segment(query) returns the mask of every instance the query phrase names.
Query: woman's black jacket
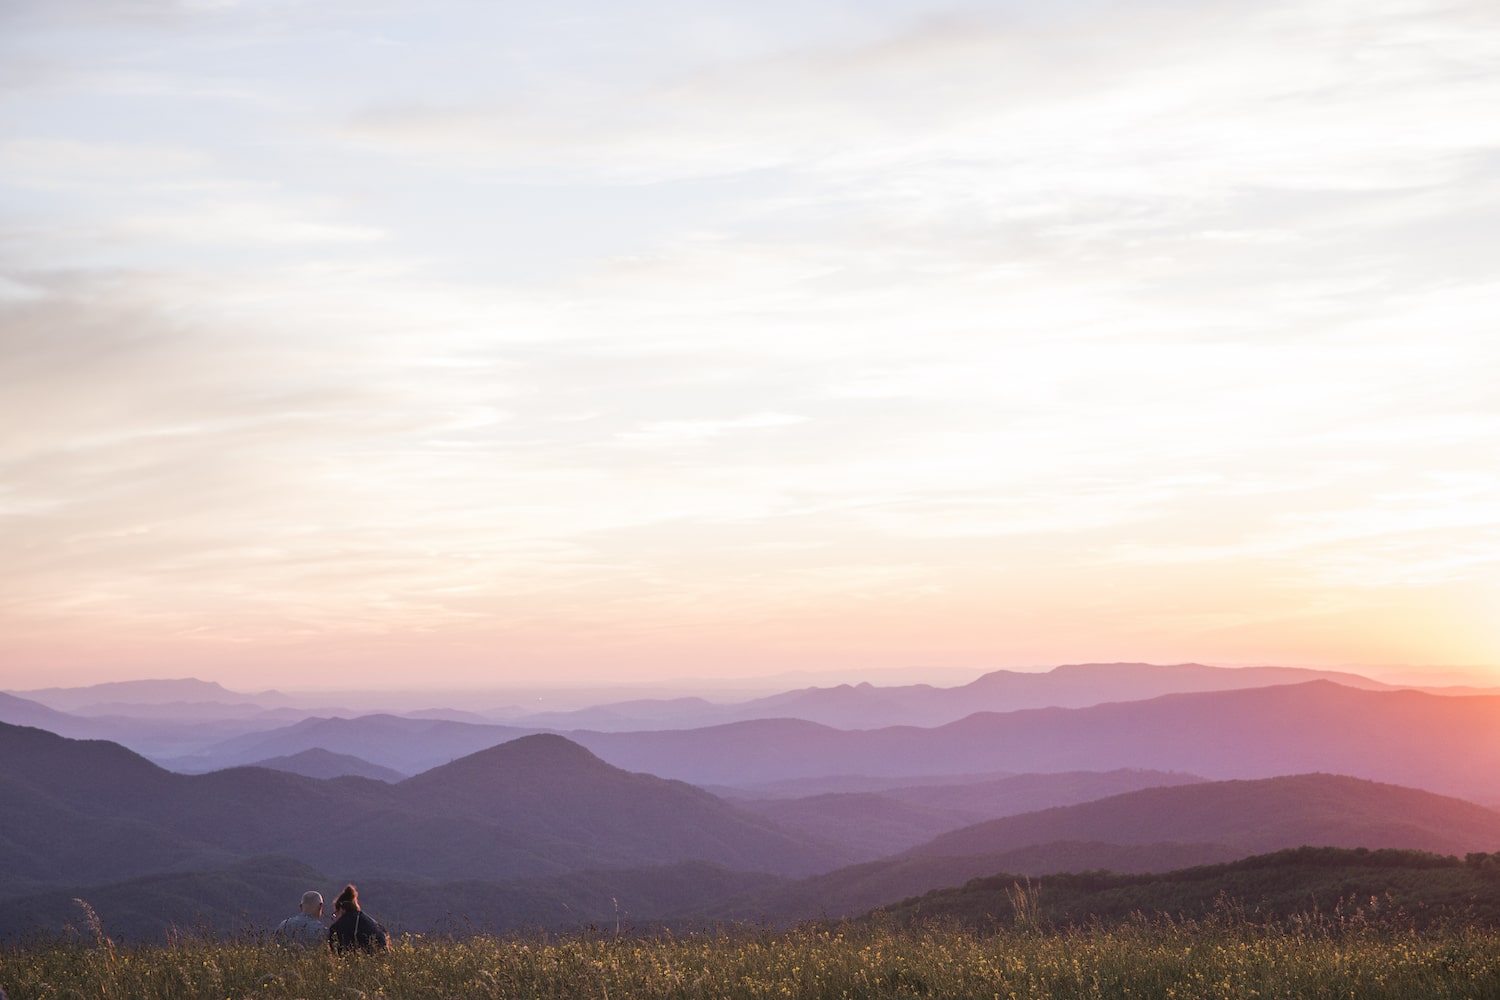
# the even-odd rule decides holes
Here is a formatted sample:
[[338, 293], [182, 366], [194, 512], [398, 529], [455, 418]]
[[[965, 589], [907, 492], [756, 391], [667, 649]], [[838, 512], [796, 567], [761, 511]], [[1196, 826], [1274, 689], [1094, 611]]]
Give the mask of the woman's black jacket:
[[370, 953], [385, 950], [389, 943], [389, 937], [385, 929], [379, 922], [357, 910], [345, 910], [329, 928], [328, 937], [330, 948], [337, 953], [351, 952], [356, 950]]

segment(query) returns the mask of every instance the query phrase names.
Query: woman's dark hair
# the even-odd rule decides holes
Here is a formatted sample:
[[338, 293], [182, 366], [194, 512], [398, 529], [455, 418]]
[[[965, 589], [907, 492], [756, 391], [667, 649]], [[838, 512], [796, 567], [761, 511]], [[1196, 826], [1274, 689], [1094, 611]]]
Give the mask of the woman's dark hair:
[[360, 907], [358, 899], [358, 893], [356, 887], [351, 883], [346, 886], [336, 899], [334, 905], [335, 909], [341, 909], [347, 911], [359, 911]]

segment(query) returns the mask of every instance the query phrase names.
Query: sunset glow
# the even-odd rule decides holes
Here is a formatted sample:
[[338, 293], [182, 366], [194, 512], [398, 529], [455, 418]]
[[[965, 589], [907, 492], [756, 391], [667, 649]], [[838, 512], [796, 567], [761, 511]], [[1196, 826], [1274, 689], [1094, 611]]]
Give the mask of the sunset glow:
[[1476, 683], [1500, 683], [1500, 18], [1493, 4], [1415, 0], [1090, 4], [552, 4], [10, 0], [0, 23], [0, 689], [190, 674], [241, 689], [584, 682], [923, 668], [984, 670], [1098, 660], [1457, 668]]

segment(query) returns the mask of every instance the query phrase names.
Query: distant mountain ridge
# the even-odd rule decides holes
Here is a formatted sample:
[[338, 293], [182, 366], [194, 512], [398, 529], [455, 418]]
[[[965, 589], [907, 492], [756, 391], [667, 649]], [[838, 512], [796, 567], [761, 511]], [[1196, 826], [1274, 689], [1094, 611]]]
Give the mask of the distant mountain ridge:
[[1005, 712], [1044, 707], [1087, 707], [1109, 702], [1143, 700], [1167, 694], [1233, 690], [1326, 680], [1352, 687], [1391, 691], [1394, 686], [1346, 671], [1268, 666], [1227, 668], [1199, 664], [1091, 663], [1058, 666], [1046, 671], [995, 670], [967, 684], [948, 688], [922, 684], [881, 687], [867, 683], [805, 688], [732, 704], [714, 704], [699, 698], [643, 699], [572, 711], [530, 714], [508, 720], [513, 725], [565, 730], [590, 729], [609, 731], [694, 728], [770, 718], [794, 718], [842, 729], [869, 729], [903, 725], [931, 727], [947, 724], [977, 712]]
[[155, 759], [169, 759], [247, 732], [267, 732], [286, 724], [289, 715], [295, 721], [303, 716], [291, 709], [264, 708], [252, 703], [196, 702], [122, 703], [118, 706], [96, 704], [82, 706], [82, 712], [101, 711], [107, 713], [117, 706], [125, 714], [79, 714], [53, 708], [37, 701], [0, 691], [0, 722], [13, 725], [34, 726], [74, 739], [101, 739], [118, 742]]
[[747, 785], [796, 778], [865, 773], [890, 776], [994, 771], [1099, 771], [1122, 767], [1194, 773], [1210, 778], [1256, 778], [1319, 770], [1422, 788], [1489, 804], [1500, 802], [1500, 696], [1439, 696], [1408, 690], [1360, 690], [1321, 680], [1303, 684], [1184, 694], [1073, 709], [1051, 708], [976, 714], [940, 727], [843, 731], [799, 720], [766, 720], [699, 729], [635, 733], [573, 732], [570, 737], [615, 765], [708, 785]]
[[290, 702], [288, 696], [276, 691], [242, 693], [229, 690], [217, 682], [205, 681], [196, 678], [150, 679], [107, 682], [81, 687], [56, 687], [10, 692], [62, 711], [73, 712], [85, 707], [113, 702], [124, 704], [161, 704], [177, 702], [230, 703], [253, 704], [262, 707], [278, 707]]
[[[326, 703], [326, 696], [290, 695], [275, 691], [236, 692], [217, 683], [190, 678], [114, 682], [74, 688], [48, 688], [8, 693], [78, 717], [101, 719], [93, 729], [72, 727], [67, 735], [118, 740], [158, 759], [176, 755], [164, 745], [193, 743], [192, 722], [225, 721], [243, 732], [274, 729], [275, 723], [313, 717], [349, 717], [384, 713], [411, 717], [500, 725], [514, 732], [594, 730], [623, 731], [694, 728], [777, 717], [797, 718], [846, 729], [870, 729], [899, 725], [938, 726], [979, 711], [1008, 711], [1038, 707], [1084, 707], [1109, 701], [1139, 700], [1167, 693], [1233, 689], [1325, 679], [1349, 686], [1388, 690], [1390, 686], [1350, 672], [1278, 667], [1217, 667], [1195, 664], [1108, 663], [1063, 665], [1047, 671], [996, 670], [960, 686], [847, 684], [791, 690], [739, 702], [715, 703], [701, 697], [642, 698], [569, 711], [524, 714], [514, 711], [477, 712], [437, 706], [408, 711], [337, 708]], [[1475, 693], [1457, 689], [1432, 689], [1443, 694]], [[23, 722], [0, 711], [0, 721]], [[130, 720], [148, 720], [156, 725], [133, 725]]]
[[[944, 726], [843, 730], [797, 719], [757, 720], [696, 729], [633, 732], [569, 731], [564, 735], [616, 767], [716, 787], [753, 787], [831, 779], [847, 788], [860, 777], [932, 781], [935, 776], [1137, 769], [1190, 773], [1213, 779], [1248, 778], [1321, 771], [1411, 786], [1500, 806], [1500, 696], [1443, 696], [1408, 690], [1360, 690], [1321, 680], [1303, 684], [1175, 695], [1074, 709], [1052, 708], [972, 715]], [[180, 771], [205, 771], [321, 747], [413, 774], [488, 746], [531, 733], [524, 729], [389, 716], [367, 716], [354, 719], [318, 719], [229, 740], [196, 757], [164, 761]]]
[[[881, 729], [900, 724], [934, 728], [980, 711], [1011, 711], [1044, 707], [1079, 707], [1148, 699], [1162, 694], [1244, 689], [1317, 679], [1370, 690], [1399, 690], [1355, 673], [1282, 667], [1216, 667], [1197, 664], [1069, 664], [1042, 672], [998, 670], [951, 689], [922, 684], [881, 687], [866, 683], [796, 690], [730, 704], [717, 704], [700, 697], [631, 700], [574, 711], [523, 715], [495, 709], [484, 715], [455, 708], [433, 707], [386, 713], [309, 705], [306, 696], [294, 697], [271, 691], [248, 695], [195, 679], [122, 682], [81, 688], [51, 688], [11, 695], [68, 714], [43, 723], [36, 712], [0, 698], [0, 722], [38, 725], [71, 737], [108, 739], [122, 743], [177, 771], [201, 772], [319, 748], [360, 757], [404, 773], [414, 773], [499, 741], [533, 732], [612, 733], [710, 728], [714, 726], [788, 718], [846, 729]], [[433, 746], [451, 739], [439, 752], [422, 754], [411, 748], [410, 732], [391, 730], [388, 755], [380, 746], [344, 746], [333, 720], [386, 716], [416, 721], [452, 721], [476, 727], [463, 737], [455, 730], [427, 732]], [[291, 725], [311, 719], [330, 720], [314, 742], [300, 742], [299, 731], [291, 731], [288, 743], [274, 743]], [[792, 771], [767, 777], [770, 782], [821, 775]], [[1465, 689], [1434, 688], [1431, 692], [1461, 698]], [[265, 734], [265, 746], [254, 747], [256, 732]], [[229, 746], [225, 740], [242, 736], [249, 741]]]

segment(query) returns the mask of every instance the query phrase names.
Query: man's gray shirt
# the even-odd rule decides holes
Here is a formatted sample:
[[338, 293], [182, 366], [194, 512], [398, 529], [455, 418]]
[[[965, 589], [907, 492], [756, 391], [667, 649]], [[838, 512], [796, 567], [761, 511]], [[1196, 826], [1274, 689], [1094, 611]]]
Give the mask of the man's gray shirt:
[[282, 939], [308, 945], [327, 944], [327, 927], [321, 919], [302, 912], [298, 913], [284, 921], [275, 929], [275, 937]]

